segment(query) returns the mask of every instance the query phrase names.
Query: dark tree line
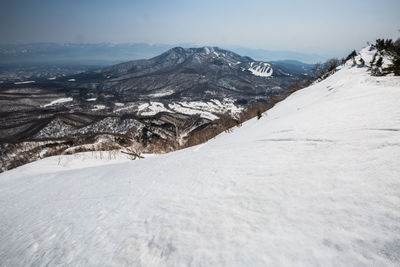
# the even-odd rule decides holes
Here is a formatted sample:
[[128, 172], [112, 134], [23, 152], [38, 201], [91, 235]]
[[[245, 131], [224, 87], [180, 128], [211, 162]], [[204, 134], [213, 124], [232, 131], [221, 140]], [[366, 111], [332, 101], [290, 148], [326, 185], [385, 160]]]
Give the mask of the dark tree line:
[[342, 61], [336, 58], [333, 58], [328, 60], [324, 63], [316, 63], [312, 69], [311, 71], [314, 75], [317, 80], [322, 80], [326, 78], [335, 72], [337, 67], [341, 65], [342, 63]]

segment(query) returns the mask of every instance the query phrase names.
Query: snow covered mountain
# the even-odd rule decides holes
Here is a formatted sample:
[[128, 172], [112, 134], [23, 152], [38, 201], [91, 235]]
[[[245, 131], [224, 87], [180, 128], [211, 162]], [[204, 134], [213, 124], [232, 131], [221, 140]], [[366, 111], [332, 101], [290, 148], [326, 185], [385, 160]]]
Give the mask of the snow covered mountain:
[[[296, 92], [263, 115], [260, 120], [254, 119], [201, 145], [167, 154], [134, 161], [95, 158], [90, 153], [48, 158], [0, 174], [0, 255], [2, 266], [50, 265], [213, 266], [398, 266], [400, 259], [399, 161], [400, 153], [400, 78], [391, 76], [370, 76], [367, 67], [356, 66], [350, 61], [337, 72], [323, 81]], [[360, 57], [367, 55], [369, 50], [363, 50]]]
[[279, 67], [265, 62], [257, 61], [217, 47], [189, 48], [175, 47], [156, 57], [146, 60], [135, 60], [115, 65], [90, 72], [59, 78], [59, 82], [73, 80], [74, 83], [67, 83], [67, 85], [83, 88], [95, 88], [99, 90], [124, 93], [135, 92], [138, 98], [148, 99], [149, 94], [156, 98], [165, 98], [165, 96], [195, 99], [207, 99], [213, 96], [225, 95], [232, 97], [238, 94], [242, 97], [267, 95], [272, 88], [278, 87], [282, 88], [293, 80], [291, 72], [286, 72]]
[[228, 112], [233, 115], [259, 100], [265, 100], [274, 95], [278, 95], [285, 92], [287, 87], [302, 76], [297, 71], [284, 70], [276, 65], [253, 60], [219, 48], [211, 47], [185, 49], [177, 47], [149, 60], [136, 60], [96, 70], [68, 76], [36, 81], [32, 80], [0, 85], [0, 100], [2, 104], [0, 111], [4, 119], [3, 123], [7, 130], [0, 129], [0, 139], [13, 138], [19, 140], [34, 137], [43, 125], [49, 124], [52, 120], [72, 113], [81, 114], [84, 120], [97, 122], [92, 115], [100, 116], [99, 120], [109, 116], [121, 116], [132, 115], [138, 117], [160, 117], [164, 113], [185, 115], [187, 116], [198, 115], [207, 122], [215, 120], [219, 114]]
[[[164, 44], [128, 43], [122, 44], [100, 43], [66, 43], [62, 44], [52, 43], [34, 43], [30, 44], [18, 44], [10, 45], [0, 44], [0, 62], [7, 63], [55, 63], [91, 64], [94, 62], [112, 63], [125, 61], [135, 59], [151, 58], [160, 54], [167, 50], [177, 46], [196, 47], [196, 45], [190, 44], [175, 44], [177, 45]], [[256, 59], [269, 61], [274, 60], [285, 60], [289, 59], [312, 63], [324, 61], [327, 59], [319, 55], [303, 53], [292, 51], [274, 51], [270, 50], [254, 49], [243, 47], [229, 46], [228, 49], [242, 55], [247, 55]]]
[[[7, 152], [0, 156], [0, 170], [11, 168], [10, 162], [2, 164], [9, 157], [24, 157], [23, 163], [48, 155], [42, 151], [52, 145], [54, 153], [62, 153], [68, 146], [92, 143], [105, 134], [114, 136], [114, 145], [122, 145], [132, 141], [139, 142], [144, 138], [146, 145], [145, 152], [167, 152], [186, 145], [197, 132], [212, 127], [217, 119], [228, 116], [237, 119], [241, 111], [256, 105], [259, 101], [268, 102], [271, 98], [284, 95], [292, 83], [307, 80], [308, 76], [290, 67], [286, 69], [280, 64], [268, 63], [254, 60], [217, 47], [189, 48], [175, 47], [156, 57], [146, 60], [136, 60], [73, 75], [29, 80], [0, 84], [0, 142], [12, 144], [2, 150]], [[14, 145], [25, 141], [34, 142], [28, 156], [22, 156], [20, 147]]]

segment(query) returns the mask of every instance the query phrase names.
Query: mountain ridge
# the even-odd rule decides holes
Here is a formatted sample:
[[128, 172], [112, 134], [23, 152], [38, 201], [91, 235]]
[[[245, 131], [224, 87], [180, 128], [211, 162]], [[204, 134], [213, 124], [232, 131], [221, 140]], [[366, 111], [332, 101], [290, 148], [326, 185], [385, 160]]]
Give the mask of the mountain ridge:
[[[175, 45], [165, 44], [127, 43], [116, 44], [106, 43], [67, 43], [63, 44], [57, 43], [33, 43], [29, 44], [0, 44], [0, 63], [13, 63], [34, 62], [38, 63], [43, 62], [48, 62], [91, 63], [93, 62], [102, 63], [121, 61], [127, 61], [131, 59], [151, 58], [169, 49], [177, 46], [188, 47], [203, 47], [199, 45], [187, 44], [179, 44]], [[319, 55], [290, 51], [280, 51], [257, 49], [225, 45], [222, 46], [239, 54], [251, 56], [258, 60], [272, 61], [277, 60], [292, 59], [299, 60], [306, 63], [314, 63], [323, 61], [327, 58]]]

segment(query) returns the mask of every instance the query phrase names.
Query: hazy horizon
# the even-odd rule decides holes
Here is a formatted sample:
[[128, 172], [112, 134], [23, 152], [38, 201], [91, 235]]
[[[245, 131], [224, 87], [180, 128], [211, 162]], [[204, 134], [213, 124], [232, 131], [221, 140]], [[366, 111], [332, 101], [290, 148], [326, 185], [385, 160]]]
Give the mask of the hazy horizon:
[[3, 0], [0, 6], [0, 44], [49, 42], [62, 43], [112, 43], [116, 44], [131, 43], [164, 44], [170, 45], [193, 44], [201, 46], [240, 47], [277, 51], [293, 51], [321, 55], [325, 57], [340, 56], [353, 49], [359, 49], [365, 45], [367, 41], [373, 41], [377, 38], [395, 38], [399, 37], [400, 21], [400, 2], [394, 0], [374, 1], [370, 0], [336, 1], [282, 1], [278, 2], [254, 0], [250, 2], [221, 0], [196, 2], [176, 0], [168, 1], [130, 1], [120, 0], [111, 2], [102, 0], [94, 2], [44, 0], [39, 2], [24, 0]]

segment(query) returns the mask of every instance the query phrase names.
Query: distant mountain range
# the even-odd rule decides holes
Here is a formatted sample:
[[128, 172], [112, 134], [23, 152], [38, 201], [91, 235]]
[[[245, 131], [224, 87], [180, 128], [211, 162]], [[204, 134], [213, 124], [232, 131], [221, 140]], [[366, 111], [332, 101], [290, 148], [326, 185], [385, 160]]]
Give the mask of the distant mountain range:
[[[143, 43], [125, 44], [93, 43], [85, 43], [81, 44], [77, 43], [68, 43], [64, 44], [52, 43], [34, 43], [32, 44], [4, 45], [0, 45], [0, 64], [42, 63], [97, 64], [113, 64], [130, 60], [141, 59], [147, 59], [156, 56], [169, 49], [175, 47], [175, 45], [159, 44], [152, 45]], [[231, 46], [227, 46], [228, 49], [242, 55], [251, 57], [257, 60], [269, 61], [286, 60], [295, 60], [306, 63], [313, 63], [325, 61], [326, 58], [316, 54], [310, 54], [291, 51], [277, 51]], [[198, 47], [188, 44], [181, 44], [182, 47]]]
[[[171, 151], [197, 141], [194, 139], [206, 130], [214, 131], [217, 119], [226, 118], [238, 124], [241, 112], [246, 109], [267, 102], [272, 98], [284, 95], [293, 83], [309, 79], [310, 65], [292, 61], [270, 62], [260, 61], [216, 47], [188, 48], [176, 47], [150, 59], [135, 60], [74, 74], [51, 77], [41, 76], [26, 80], [8, 81], [0, 84], [0, 143], [17, 144], [28, 140], [34, 149], [31, 156], [20, 156], [31, 160], [43, 156], [79, 148], [88, 149], [88, 145], [99, 145], [106, 135], [109, 143], [106, 148], [97, 147], [96, 149], [108, 149], [134, 143], [150, 153]], [[18, 155], [18, 146], [11, 145], [2, 147], [13, 155]]]

